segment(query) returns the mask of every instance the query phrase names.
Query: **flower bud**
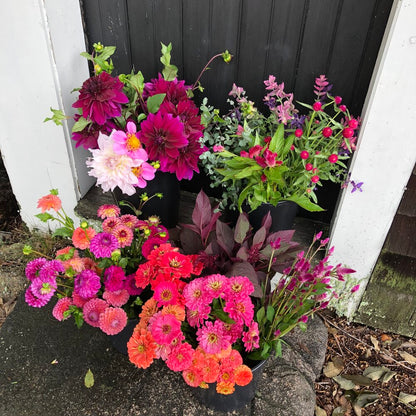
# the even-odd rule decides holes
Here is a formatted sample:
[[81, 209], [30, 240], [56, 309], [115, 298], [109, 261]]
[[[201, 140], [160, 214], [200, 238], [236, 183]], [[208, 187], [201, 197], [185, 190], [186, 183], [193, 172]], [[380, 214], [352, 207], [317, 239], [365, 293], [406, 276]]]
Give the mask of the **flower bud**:
[[228, 50], [226, 50], [226, 51], [222, 53], [222, 57], [225, 63], [229, 63], [231, 60], [232, 59], [232, 55], [230, 54]]

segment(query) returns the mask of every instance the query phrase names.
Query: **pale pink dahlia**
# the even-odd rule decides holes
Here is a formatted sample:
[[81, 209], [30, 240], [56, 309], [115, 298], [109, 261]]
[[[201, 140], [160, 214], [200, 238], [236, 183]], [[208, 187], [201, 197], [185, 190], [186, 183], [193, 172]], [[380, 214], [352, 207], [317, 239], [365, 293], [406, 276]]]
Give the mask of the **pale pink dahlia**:
[[84, 82], [79, 93], [79, 99], [71, 107], [82, 109], [82, 114], [85, 119], [89, 119], [101, 125], [105, 123], [107, 119], [120, 116], [121, 114], [121, 104], [129, 101], [127, 96], [122, 92], [123, 84], [118, 78], [114, 78], [105, 71], [88, 79]]
[[109, 307], [100, 314], [99, 319], [99, 325], [100, 329], [108, 335], [114, 335], [122, 331], [127, 323], [127, 316], [125, 311], [120, 308], [115, 308]]
[[197, 339], [201, 348], [208, 354], [215, 354], [227, 349], [230, 345], [230, 337], [224, 330], [224, 326], [223, 321], [217, 320], [213, 323], [207, 320], [204, 325], [200, 327], [197, 331]]
[[136, 175], [132, 172], [132, 168], [139, 166], [143, 161], [139, 159], [133, 159], [127, 155], [120, 155], [114, 152], [112, 140], [107, 136], [100, 134], [98, 141], [98, 149], [90, 149], [93, 157], [88, 159], [86, 163], [91, 169], [88, 173], [89, 175], [97, 178], [97, 186], [100, 185], [105, 192], [112, 191], [118, 186], [124, 194], [133, 195], [136, 191], [135, 186], [139, 183]]
[[123, 289], [118, 291], [112, 292], [106, 290], [103, 294], [103, 297], [111, 306], [120, 307], [127, 303], [128, 299], [129, 300], [130, 296], [127, 290]]
[[119, 245], [116, 237], [111, 234], [103, 232], [104, 233], [99, 233], [94, 236], [91, 241], [90, 246], [90, 250], [96, 258], [110, 257], [113, 251], [119, 248]]
[[64, 312], [68, 311], [69, 307], [72, 303], [72, 299], [68, 297], [64, 297], [59, 299], [57, 303], [55, 305], [52, 311], [52, 315], [59, 321], [66, 320], [69, 316], [64, 316]]
[[86, 323], [94, 327], [100, 327], [99, 319], [100, 315], [110, 306], [103, 299], [93, 298], [86, 302], [83, 306], [83, 317]]
[[74, 291], [82, 297], [85, 298], [90, 298], [97, 294], [97, 293], [101, 287], [101, 282], [100, 278], [94, 271], [90, 270], [84, 270], [74, 278]]

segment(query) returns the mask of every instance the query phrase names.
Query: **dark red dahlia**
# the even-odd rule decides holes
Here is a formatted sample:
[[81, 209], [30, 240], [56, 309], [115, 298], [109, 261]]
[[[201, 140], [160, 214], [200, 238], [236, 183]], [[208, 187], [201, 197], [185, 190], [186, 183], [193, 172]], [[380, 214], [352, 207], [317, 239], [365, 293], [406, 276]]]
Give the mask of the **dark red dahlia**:
[[150, 160], [160, 160], [161, 170], [166, 172], [170, 162], [179, 156], [179, 150], [187, 145], [188, 141], [184, 132], [184, 127], [179, 118], [175, 117], [168, 113], [164, 114], [158, 112], [155, 114], [149, 114], [146, 120], [141, 123], [141, 129], [139, 139], [144, 145]]
[[[97, 143], [98, 137], [100, 132], [109, 135], [116, 126], [112, 121], [108, 120], [104, 125], [100, 125], [96, 123], [90, 123], [86, 128], [81, 131], [72, 133], [72, 140], [77, 141], [75, 146], [77, 149], [80, 145], [86, 149], [95, 149], [98, 147]], [[79, 121], [80, 115], [76, 114], [74, 117], [75, 121]]]
[[121, 104], [129, 102], [128, 97], [122, 92], [123, 84], [118, 78], [114, 78], [106, 72], [101, 73], [88, 79], [84, 82], [79, 94], [79, 98], [72, 106], [75, 108], [81, 108], [83, 117], [101, 125], [105, 123], [108, 118], [121, 116]]
[[143, 94], [144, 99], [154, 95], [164, 93], [166, 94], [165, 101], [172, 102], [175, 106], [180, 101], [188, 99], [186, 91], [190, 88], [185, 85], [185, 81], [178, 81], [176, 78], [172, 81], [166, 81], [160, 73], [157, 79], [152, 79], [150, 83], [146, 83]]

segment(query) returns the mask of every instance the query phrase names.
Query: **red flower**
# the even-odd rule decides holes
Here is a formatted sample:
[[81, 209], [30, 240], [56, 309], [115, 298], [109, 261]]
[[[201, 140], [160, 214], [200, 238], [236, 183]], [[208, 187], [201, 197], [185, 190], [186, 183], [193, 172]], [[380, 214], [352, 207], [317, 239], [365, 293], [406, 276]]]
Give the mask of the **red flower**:
[[300, 154], [300, 158], [305, 160], [308, 159], [309, 155], [310, 154], [306, 151], [302, 151]]
[[329, 127], [324, 127], [322, 131], [322, 135], [327, 138], [331, 136], [332, 134], [332, 129]]
[[336, 154], [332, 154], [328, 157], [328, 161], [331, 163], [336, 163], [338, 159], [338, 156]]
[[120, 116], [121, 114], [121, 104], [129, 102], [128, 97], [122, 92], [123, 84], [118, 78], [114, 78], [106, 72], [101, 73], [88, 79], [84, 82], [79, 94], [79, 99], [71, 107], [82, 109], [82, 114], [85, 119], [89, 119], [98, 124], [103, 125], [107, 119]]

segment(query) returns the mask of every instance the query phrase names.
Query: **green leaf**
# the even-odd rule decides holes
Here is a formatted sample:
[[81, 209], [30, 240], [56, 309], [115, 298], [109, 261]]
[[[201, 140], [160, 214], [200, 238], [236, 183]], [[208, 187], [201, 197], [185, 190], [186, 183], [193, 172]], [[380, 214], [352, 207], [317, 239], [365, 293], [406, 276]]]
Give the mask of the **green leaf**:
[[160, 59], [161, 63], [164, 65], [164, 69], [162, 71], [163, 76], [165, 80], [170, 81], [174, 80], [176, 78], [177, 74], [178, 68], [170, 63], [171, 59], [171, 55], [172, 45], [170, 42], [166, 47], [161, 41], [161, 47], [162, 45], [161, 51], [162, 55]]
[[162, 103], [166, 95], [165, 93], [160, 93], [162, 94], [156, 94], [152, 96], [147, 99], [147, 104], [148, 110], [149, 112], [154, 114], [155, 113], [159, 110], [160, 106]]
[[379, 397], [377, 394], [368, 392], [364, 392], [359, 394], [353, 404], [354, 407], [362, 408], [374, 403], [378, 401]]
[[46, 212], [42, 213], [40, 213], [35, 215], [35, 217], [39, 218], [42, 222], [47, 222], [48, 220], [52, 220], [55, 218], [52, 215]]
[[308, 211], [313, 212], [324, 211], [324, 209], [319, 206], [320, 205], [315, 204], [309, 200], [307, 196], [302, 196], [292, 195], [291, 197], [285, 198], [285, 200], [289, 200], [294, 202], [298, 204], [301, 208], [303, 208]]
[[144, 87], [144, 78], [140, 70], [139, 72], [138, 70], [137, 74], [131, 75], [127, 80], [136, 90], [140, 92], [140, 95], [143, 91]]
[[80, 117], [79, 119], [74, 125], [72, 129], [72, 132], [78, 132], [84, 130], [91, 122], [85, 119], [84, 117]]
[[116, 47], [114, 46], [106, 46], [108, 47], [104, 47], [99, 55], [102, 60], [106, 60], [115, 53], [116, 49]]
[[62, 227], [57, 229], [52, 233], [53, 237], [59, 236], [64, 237], [71, 238], [73, 234], [73, 231], [70, 229], [66, 227]]
[[268, 321], [273, 322], [273, 320], [275, 315], [275, 311], [273, 307], [274, 306], [269, 305], [267, 308], [266, 316], [267, 316]]
[[215, 309], [212, 311], [214, 315], [220, 319], [222, 321], [229, 324], [234, 324], [235, 322], [234, 320], [230, 318], [228, 314], [221, 309], [219, 308], [217, 309]]
[[146, 114], [142, 113], [140, 114], [139, 114], [137, 118], [137, 122], [138, 124], [147, 117]]
[[270, 142], [269, 147], [270, 151], [274, 152], [279, 154], [283, 148], [284, 146], [284, 125], [280, 123], [277, 129]]
[[400, 392], [399, 395], [399, 402], [406, 403], [404, 404], [408, 404], [411, 402], [416, 401], [416, 395]]
[[265, 308], [262, 306], [257, 312], [256, 314], [257, 322], [260, 324], [263, 320], [265, 316]]
[[51, 110], [53, 114], [52, 117], [46, 118], [43, 121], [43, 122], [52, 121], [57, 125], [63, 125], [62, 120], [68, 119], [67, 118], [64, 113], [60, 110], [53, 109], [51, 106], [50, 109]]
[[89, 368], [84, 378], [84, 385], [88, 388], [89, 388], [93, 387], [94, 383], [94, 377], [92, 372]]
[[248, 218], [245, 214], [243, 214], [243, 213], [239, 215], [235, 228], [234, 233], [234, 239], [238, 244], [242, 244], [246, 238], [250, 227], [250, 224]]
[[80, 55], [85, 58], [89, 60], [93, 61], [92, 55], [86, 52], [81, 52]]

